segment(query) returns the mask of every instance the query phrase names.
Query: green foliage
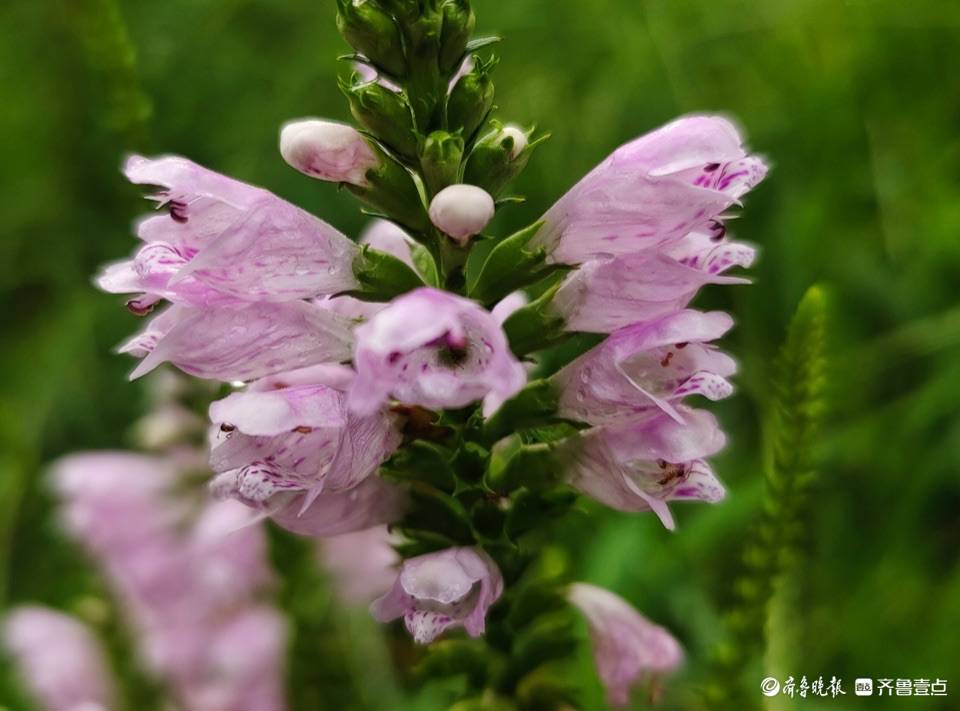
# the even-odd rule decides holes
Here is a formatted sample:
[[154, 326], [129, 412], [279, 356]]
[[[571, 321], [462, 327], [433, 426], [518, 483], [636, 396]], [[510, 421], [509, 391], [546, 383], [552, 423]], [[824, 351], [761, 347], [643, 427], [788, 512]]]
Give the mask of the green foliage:
[[727, 617], [730, 638], [721, 644], [716, 653], [717, 671], [705, 694], [710, 704], [745, 708], [757, 704], [756, 684], [748, 683], [746, 692], [740, 687], [745, 663], [764, 650], [765, 630], [771, 600], [781, 576], [796, 566], [799, 539], [808, 533], [813, 513], [811, 491], [817, 479], [814, 454], [817, 450], [818, 434], [825, 407], [825, 381], [827, 369], [827, 297], [823, 288], [818, 285], [808, 289], [794, 314], [778, 359], [774, 384], [775, 397], [769, 434], [772, 460], [764, 471], [764, 491], [760, 519], [746, 540], [743, 555], [745, 571], [735, 582], [735, 603]]

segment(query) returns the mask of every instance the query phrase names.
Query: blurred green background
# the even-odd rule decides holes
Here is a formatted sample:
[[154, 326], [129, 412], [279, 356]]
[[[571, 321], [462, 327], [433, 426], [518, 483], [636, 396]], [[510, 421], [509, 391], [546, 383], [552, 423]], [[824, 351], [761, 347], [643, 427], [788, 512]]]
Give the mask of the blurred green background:
[[[772, 364], [792, 313], [807, 286], [821, 281], [830, 293], [829, 415], [816, 448], [819, 480], [804, 512], [800, 542], [767, 624], [764, 647], [744, 672], [759, 707], [762, 676], [841, 677], [847, 696], [836, 699], [767, 702], [770, 708], [957, 708], [960, 697], [960, 477], [960, 30], [960, 2], [932, 0], [474, 0], [480, 31], [503, 34], [495, 76], [500, 119], [535, 124], [552, 133], [514, 189], [528, 202], [500, 211], [494, 233], [526, 225], [613, 147], [686, 111], [719, 111], [736, 117], [754, 149], [770, 157], [774, 167], [731, 230], [762, 248], [753, 286], [710, 290], [698, 304], [731, 309], [739, 326], [725, 344], [742, 363], [738, 396], [715, 407], [732, 439], [716, 465], [731, 494], [721, 506], [678, 506], [678, 532], [670, 535], [653, 517], [608, 513], [577, 517], [557, 529], [558, 540], [575, 541], [574, 562], [581, 577], [616, 590], [680, 637], [689, 654], [685, 671], [671, 684], [664, 708], [692, 708], [692, 687], [711, 676], [711, 650], [723, 638], [746, 545], [760, 512], [772, 397]], [[97, 266], [133, 250], [130, 221], [145, 209], [139, 190], [125, 184], [118, 170], [124, 152], [180, 153], [221, 172], [267, 187], [355, 236], [365, 221], [349, 196], [288, 169], [276, 150], [278, 127], [287, 119], [308, 115], [349, 119], [335, 80], [346, 45], [336, 33], [334, 0], [44, 0], [12, 0], [0, 6], [0, 182], [0, 291], [3, 301], [0, 358], [0, 607], [28, 599], [73, 609], [93, 585], [78, 555], [56, 534], [41, 476], [45, 462], [71, 450], [122, 446], [143, 402], [142, 386], [125, 383], [131, 363], [110, 350], [138, 325], [116, 298], [96, 292], [89, 281]], [[372, 625], [328, 607], [319, 623], [326, 637], [311, 665], [329, 709], [401, 708], [387, 673], [368, 684], [366, 656], [340, 654], [347, 638], [376, 634]], [[857, 677], [949, 678], [947, 699], [856, 699], [851, 685]], [[583, 659], [588, 708], [601, 707], [589, 660]], [[0, 704], [22, 708], [6, 674]], [[412, 707], [434, 708], [426, 696]]]

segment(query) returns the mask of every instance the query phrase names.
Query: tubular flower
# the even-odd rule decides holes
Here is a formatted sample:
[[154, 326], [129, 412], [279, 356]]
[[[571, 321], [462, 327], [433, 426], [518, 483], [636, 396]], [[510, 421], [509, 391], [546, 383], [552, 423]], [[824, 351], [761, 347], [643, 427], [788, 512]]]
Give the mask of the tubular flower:
[[51, 609], [37, 606], [23, 606], [12, 610], [3, 622], [3, 645], [18, 668], [29, 690], [40, 705], [49, 711], [105, 711], [113, 706], [114, 692], [102, 649], [91, 631], [76, 619]]
[[677, 500], [697, 500], [715, 503], [726, 496], [723, 487], [704, 458], [718, 452], [725, 445], [725, 437], [713, 415], [705, 411], [676, 408], [684, 422], [679, 422], [666, 414], [659, 413], [639, 422], [596, 428], [565, 442], [561, 447], [570, 483], [581, 492], [614, 509], [633, 512], [653, 510], [667, 529], [674, 530], [675, 522], [666, 502]]
[[402, 617], [408, 630], [418, 643], [427, 644], [452, 627], [463, 626], [471, 637], [483, 635], [487, 610], [501, 596], [503, 589], [502, 577], [494, 561], [479, 548], [453, 548], [408, 559], [403, 563], [391, 590], [372, 604], [371, 611], [379, 621], [386, 622]]
[[308, 176], [328, 181], [349, 183], [363, 187], [368, 185], [366, 175], [369, 170], [378, 167], [380, 161], [361, 133], [349, 125], [318, 119], [304, 119], [289, 122], [282, 127], [280, 138], [280, 151], [285, 161], [292, 167]]
[[349, 370], [326, 367], [295, 372], [287, 383], [281, 375], [211, 404], [209, 417], [218, 428], [211, 453], [211, 468], [222, 475], [217, 480], [220, 494], [232, 494], [247, 503], [269, 511], [277, 502], [272, 500], [276, 494], [283, 493], [308, 492], [307, 504], [320, 492], [342, 492], [355, 486], [372, 474], [393, 452], [400, 443], [401, 437], [396, 416], [382, 409], [362, 417], [348, 410], [344, 390], [352, 378]]
[[722, 275], [731, 266], [749, 266], [754, 256], [753, 248], [735, 243], [716, 244], [707, 239], [702, 245], [693, 232], [674, 247], [680, 259], [662, 253], [650, 252], [612, 258], [592, 260], [582, 265], [564, 280], [551, 304], [551, 309], [562, 317], [566, 330], [599, 333], [609, 333], [625, 326], [671, 314], [687, 306], [702, 286], [709, 284], [735, 284], [748, 283], [746, 279]]
[[764, 178], [766, 168], [763, 160], [746, 152], [736, 128], [728, 120], [715, 116], [701, 115], [681, 118], [620, 147], [565, 194], [543, 217], [543, 225], [531, 243], [546, 249], [549, 262], [579, 264], [594, 258], [632, 254], [666, 245], [694, 231], [709, 229], [722, 234], [721, 214]]
[[431, 288], [421, 288], [399, 297], [355, 331], [354, 365], [358, 373], [349, 394], [349, 407], [361, 414], [375, 412], [390, 396], [405, 404], [437, 409], [463, 407], [479, 399], [484, 399], [484, 413], [489, 414], [522, 387], [526, 379], [525, 371], [510, 351], [501, 326], [492, 315], [473, 301]]
[[675, 670], [683, 662], [683, 653], [679, 644], [667, 630], [649, 621], [619, 596], [598, 587], [584, 583], [575, 583], [569, 587], [567, 598], [586, 618], [593, 647], [594, 660], [601, 680], [606, 688], [608, 703], [613, 706], [627, 706], [631, 688], [652, 678], [667, 674]]
[[320, 363], [349, 359], [351, 339], [349, 320], [331, 311], [306, 302], [296, 301], [282, 304], [262, 302], [206, 310], [176, 305], [160, 314], [148, 325], [147, 330], [123, 346], [121, 350], [144, 358], [131, 375], [132, 379], [146, 374], [162, 363], [169, 361], [185, 372], [203, 378], [225, 381], [244, 381]]
[[351, 267], [359, 249], [350, 240], [328, 224], [264, 190], [215, 173], [184, 158], [173, 156], [151, 159], [135, 156], [128, 159], [123, 170], [132, 183], [162, 186], [162, 190], [151, 197], [168, 213], [150, 217], [139, 222], [136, 233], [146, 243], [132, 259], [107, 266], [96, 281], [107, 292], [141, 294], [128, 302], [132, 311], [143, 314], [162, 299], [202, 307], [218, 306], [233, 301], [286, 301], [349, 290], [358, 286]]
[[562, 417], [599, 425], [634, 420], [659, 410], [678, 420], [682, 420], [673, 404], [690, 395], [702, 395], [711, 400], [719, 400], [733, 393], [732, 385], [725, 379], [736, 372], [736, 361], [708, 344], [724, 335], [734, 323], [725, 312], [701, 312], [685, 310], [650, 322], [638, 323], [615, 332], [601, 343], [560, 370], [553, 378], [560, 391], [558, 414]]

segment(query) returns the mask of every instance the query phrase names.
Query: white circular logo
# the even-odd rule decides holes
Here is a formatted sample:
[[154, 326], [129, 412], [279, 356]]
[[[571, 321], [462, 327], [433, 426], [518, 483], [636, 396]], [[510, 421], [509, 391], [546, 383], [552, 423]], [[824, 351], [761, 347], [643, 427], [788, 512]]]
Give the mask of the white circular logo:
[[780, 682], [776, 679], [772, 677], [766, 677], [761, 683], [761, 691], [765, 696], [770, 697], [777, 695], [780, 690]]

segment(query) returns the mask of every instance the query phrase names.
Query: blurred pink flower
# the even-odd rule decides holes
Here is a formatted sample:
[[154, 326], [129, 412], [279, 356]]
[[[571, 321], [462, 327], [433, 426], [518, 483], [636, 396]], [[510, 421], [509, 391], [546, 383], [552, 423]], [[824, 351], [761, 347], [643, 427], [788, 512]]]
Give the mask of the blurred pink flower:
[[342, 604], [353, 606], [367, 606], [375, 599], [388, 591], [396, 578], [396, 571], [401, 559], [391, 544], [391, 537], [387, 527], [382, 525], [329, 538], [322, 541], [318, 550], [321, 563], [330, 573], [333, 586]]
[[635, 685], [672, 672], [683, 662], [683, 653], [679, 644], [667, 630], [649, 621], [620, 597], [604, 589], [584, 583], [575, 583], [570, 586], [567, 599], [583, 613], [587, 620], [592, 643], [595, 662], [600, 678], [607, 690], [608, 703], [613, 706], [626, 706], [629, 702], [630, 689]]
[[374, 413], [390, 396], [406, 404], [435, 408], [458, 408], [480, 399], [484, 400], [484, 413], [489, 414], [522, 387], [526, 380], [525, 370], [512, 354], [500, 325], [493, 316], [477, 303], [449, 293], [430, 288], [420, 288], [395, 299], [384, 309], [355, 330], [354, 364], [357, 372], [349, 397], [350, 407], [360, 413]]
[[499, 599], [503, 591], [503, 579], [495, 563], [485, 552], [478, 548], [463, 547], [448, 549], [404, 560], [391, 590], [371, 604], [371, 613], [382, 623], [402, 617], [408, 630], [418, 643], [427, 644], [452, 627], [463, 626], [470, 636], [477, 637], [484, 633], [487, 610]]
[[42, 707], [48, 711], [106, 711], [114, 706], [114, 689], [101, 646], [90, 630], [76, 619], [54, 610], [37, 606], [23, 606], [12, 609], [3, 622], [3, 645], [15, 664], [28, 689]]
[[633, 254], [664, 246], [694, 231], [709, 230], [722, 235], [722, 213], [765, 177], [766, 167], [762, 159], [748, 154], [736, 129], [728, 120], [717, 116], [695, 115], [678, 119], [617, 149], [554, 204], [543, 217], [544, 225], [534, 237], [531, 245], [546, 248], [549, 261], [576, 265], [595, 258]]

